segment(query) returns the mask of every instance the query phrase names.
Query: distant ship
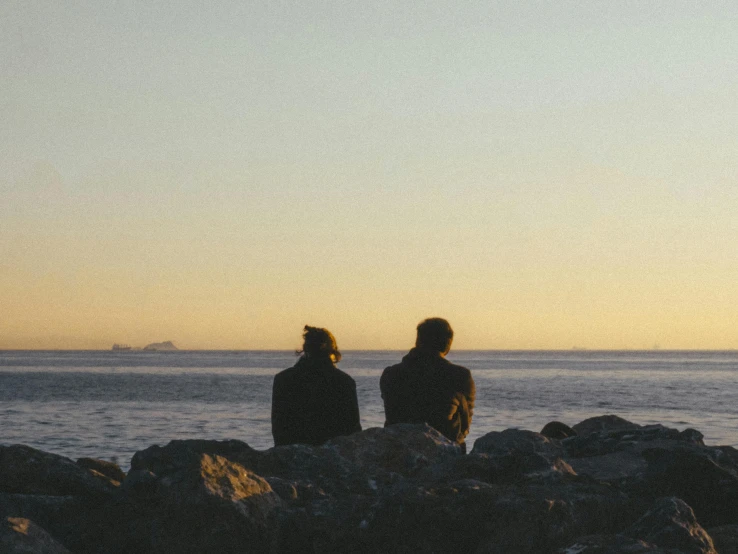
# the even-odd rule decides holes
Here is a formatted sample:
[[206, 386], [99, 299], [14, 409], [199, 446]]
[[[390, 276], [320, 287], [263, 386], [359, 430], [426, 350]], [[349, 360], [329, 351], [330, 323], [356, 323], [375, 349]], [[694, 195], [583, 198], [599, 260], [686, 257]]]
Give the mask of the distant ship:
[[133, 348], [129, 345], [125, 344], [119, 344], [117, 343], [112, 346], [112, 350], [115, 351], [127, 351], [132, 349]]

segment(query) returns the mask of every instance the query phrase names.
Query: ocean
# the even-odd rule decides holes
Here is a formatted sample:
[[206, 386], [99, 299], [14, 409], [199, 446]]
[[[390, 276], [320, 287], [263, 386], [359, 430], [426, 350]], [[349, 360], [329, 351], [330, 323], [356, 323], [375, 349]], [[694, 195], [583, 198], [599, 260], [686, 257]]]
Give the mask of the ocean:
[[[271, 383], [275, 373], [294, 364], [296, 355], [288, 351], [0, 351], [0, 445], [20, 443], [73, 458], [94, 457], [115, 461], [126, 470], [135, 451], [176, 439], [239, 439], [260, 450], [273, 447], [270, 424]], [[538, 431], [552, 419], [571, 425], [594, 415], [615, 414], [640, 424], [660, 423], [680, 429], [694, 427], [703, 433], [707, 444], [738, 446], [738, 351], [452, 351], [447, 358], [471, 369], [478, 390], [469, 443], [489, 432], [513, 427]], [[384, 417], [378, 382], [383, 368], [400, 360], [405, 351], [345, 351], [339, 367], [356, 379], [363, 429], [383, 425]]]

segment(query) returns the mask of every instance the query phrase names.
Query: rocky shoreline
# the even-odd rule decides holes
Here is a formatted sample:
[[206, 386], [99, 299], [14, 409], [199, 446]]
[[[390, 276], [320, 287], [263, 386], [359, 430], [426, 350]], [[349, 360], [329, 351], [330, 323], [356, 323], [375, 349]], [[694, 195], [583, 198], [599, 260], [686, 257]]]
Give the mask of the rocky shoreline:
[[127, 475], [115, 464], [93, 459], [73, 460], [20, 445], [0, 446], [0, 552], [65, 553], [243, 552], [266, 553], [414, 553], [418, 552], [529, 553], [738, 553], [738, 450], [725, 446], [706, 446], [697, 430], [680, 431], [659, 425], [641, 426], [614, 416], [599, 416], [570, 427], [559, 424], [546, 426], [543, 433], [510, 429], [481, 436], [468, 455], [426, 425], [397, 425], [385, 429], [374, 428], [315, 447], [294, 444], [257, 452], [242, 441], [184, 440], [136, 452]]

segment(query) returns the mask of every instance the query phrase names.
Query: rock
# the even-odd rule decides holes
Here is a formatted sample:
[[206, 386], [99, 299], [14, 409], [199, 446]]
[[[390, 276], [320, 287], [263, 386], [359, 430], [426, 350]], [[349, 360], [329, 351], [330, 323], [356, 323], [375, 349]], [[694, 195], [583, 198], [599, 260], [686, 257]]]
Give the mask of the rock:
[[562, 554], [616, 553], [625, 552], [641, 553], [649, 552], [695, 554], [717, 554], [711, 538], [703, 528], [698, 524], [690, 507], [680, 499], [672, 497], [658, 499], [644, 515], [621, 533], [610, 535], [594, 535], [579, 538], [569, 546], [558, 551]]
[[[195, 457], [184, 457], [176, 460], [177, 464], [161, 465], [153, 483], [148, 484], [146, 496], [126, 495], [94, 515], [91, 524], [97, 533], [85, 547], [89, 551], [121, 552], [268, 552], [273, 539], [275, 512], [282, 502], [264, 479], [241, 466], [217, 455], [200, 454]], [[124, 492], [135, 489], [126, 485], [124, 480]]]
[[554, 421], [546, 424], [540, 433], [542, 435], [548, 438], [562, 439], [577, 435], [576, 431], [570, 427], [558, 421]]
[[673, 548], [688, 554], [716, 554], [711, 538], [702, 527], [698, 524], [693, 511], [685, 502], [678, 498], [672, 497], [666, 497], [657, 500], [648, 512], [622, 533], [627, 536], [653, 543], [662, 547]]
[[434, 467], [436, 475], [432, 476], [427, 474], [423, 475], [425, 481], [439, 484], [461, 479], [472, 479], [491, 484], [506, 484], [517, 483], [534, 477], [543, 480], [559, 481], [563, 476], [576, 476], [575, 471], [563, 460], [559, 458], [547, 458], [539, 454], [513, 451], [506, 455], [471, 454], [457, 458], [454, 462]]
[[146, 470], [156, 474], [165, 474], [198, 463], [202, 454], [216, 455], [228, 458], [239, 454], [256, 455], [259, 454], [246, 443], [238, 440], [175, 440], [170, 442], [164, 447], [155, 445], [135, 453], [131, 461], [131, 471]]
[[635, 485], [633, 493], [647, 497], [674, 496], [681, 498], [693, 509], [699, 521], [705, 526], [710, 527], [734, 523], [738, 523], [738, 474], [731, 458], [720, 455], [720, 450], [677, 443], [669, 447], [645, 449], [642, 454], [648, 465], [646, 475]]
[[731, 524], [717, 527], [712, 527], [707, 530], [708, 533], [712, 539], [715, 549], [721, 554], [738, 554], [738, 524]]
[[595, 432], [631, 429], [636, 429], [641, 426], [615, 415], [604, 415], [602, 416], [592, 417], [574, 425], [572, 428], [580, 436], [585, 436]]
[[[443, 552], [452, 551], [488, 553], [530, 553], [549, 552], [578, 536], [601, 529], [616, 530], [627, 524], [631, 517], [628, 498], [610, 488], [565, 474], [558, 482], [532, 477], [511, 485], [494, 485], [471, 479], [467, 479], [432, 488], [408, 486], [394, 494], [381, 497], [366, 513], [363, 523], [363, 533], [350, 550], [370, 552]], [[342, 540], [348, 540], [344, 534]]]
[[679, 440], [697, 445], [704, 446], [704, 435], [700, 432], [692, 428], [688, 428], [679, 433]]
[[0, 518], [13, 517], [31, 520], [49, 533], [57, 540], [70, 549], [80, 535], [80, 529], [86, 517], [86, 512], [98, 509], [99, 501], [90, 502], [78, 497], [62, 496], [29, 495], [0, 493]]
[[393, 485], [398, 479], [413, 477], [461, 456], [461, 448], [427, 425], [400, 424], [384, 428], [372, 428], [347, 436], [338, 437], [321, 446], [316, 447], [300, 444], [274, 447], [262, 453], [244, 452], [228, 456], [232, 460], [269, 479], [276, 477], [289, 482], [300, 490], [306, 491], [315, 487], [329, 494], [344, 494], [349, 493], [375, 495], [378, 489]]
[[683, 554], [681, 550], [660, 547], [647, 542], [622, 535], [592, 535], [577, 539], [575, 542], [567, 547], [557, 550], [557, 554], [671, 554]]
[[298, 444], [274, 447], [264, 452], [244, 452], [230, 457], [231, 460], [268, 479], [276, 477], [290, 482], [300, 490], [316, 487], [332, 494], [346, 494], [352, 491], [370, 492], [368, 481], [369, 477], [361, 472], [348, 460], [342, 457], [336, 449]]
[[545, 437], [545, 436], [531, 431], [514, 429], [508, 429], [501, 432], [490, 432], [475, 441], [471, 454], [486, 454], [498, 456], [506, 456], [513, 452], [532, 454], [539, 454], [549, 459], [562, 456], [565, 451], [558, 440]]
[[121, 486], [122, 490], [130, 495], [139, 496], [144, 496], [156, 493], [158, 485], [157, 477], [153, 472], [143, 469], [138, 470], [130, 470]]
[[0, 552], [7, 554], [70, 554], [69, 550], [60, 544], [43, 529], [28, 519], [16, 517], [5, 517], [0, 522]]
[[639, 451], [617, 451], [613, 453], [583, 458], [566, 458], [572, 468], [577, 474], [586, 475], [601, 481], [616, 483], [620, 483], [624, 481], [637, 479], [646, 473], [648, 464]]
[[90, 458], [81, 458], [76, 461], [79, 466], [88, 470], [92, 471], [94, 475], [103, 477], [108, 479], [113, 486], [119, 486], [122, 481], [124, 480], [126, 475], [117, 464], [108, 461]]
[[462, 454], [460, 446], [426, 424], [397, 424], [383, 428], [371, 428], [359, 433], [338, 437], [328, 442], [323, 448], [333, 450], [352, 465], [356, 470], [368, 474], [374, 474], [380, 472], [392, 472], [411, 477], [428, 466], [458, 457]]
[[112, 494], [115, 489], [107, 478], [81, 467], [68, 458], [45, 452], [23, 445], [14, 445], [6, 447], [0, 446], [0, 492], [13, 493], [63, 496], [68, 495], [98, 498]]
[[697, 431], [688, 429], [682, 432], [659, 425], [635, 426], [615, 421], [615, 428], [589, 432], [587, 435], [568, 438], [560, 441], [565, 450], [562, 458], [567, 461], [575, 472], [616, 486], [644, 503], [644, 507], [660, 497], [675, 496], [684, 500], [695, 512], [701, 525], [714, 526], [738, 522], [738, 451], [730, 447], [707, 447], [702, 444], [702, 435]]
[[607, 430], [596, 431], [583, 435], [575, 436], [562, 440], [561, 444], [566, 448], [568, 455], [575, 457], [585, 457], [609, 454], [619, 451], [631, 449], [648, 442], [665, 441], [674, 441], [687, 442], [692, 439], [690, 435], [682, 435], [678, 430], [665, 427], [661, 425], [649, 425]]

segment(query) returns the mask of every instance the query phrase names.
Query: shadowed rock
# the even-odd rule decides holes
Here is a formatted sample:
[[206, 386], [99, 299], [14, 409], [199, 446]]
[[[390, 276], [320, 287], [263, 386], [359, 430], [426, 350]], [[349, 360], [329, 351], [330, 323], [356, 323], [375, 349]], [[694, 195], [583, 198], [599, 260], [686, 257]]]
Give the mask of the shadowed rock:
[[711, 538], [712, 538], [715, 549], [721, 554], [738, 554], [738, 522], [737, 524], [733, 524], [709, 528], [707, 531]]
[[540, 434], [547, 437], [547, 438], [562, 439], [577, 435], [577, 432], [573, 429], [565, 424], [557, 421], [553, 421], [546, 424], [541, 431]]
[[78, 541], [88, 511], [93, 511], [99, 508], [100, 502], [90, 502], [83, 498], [68, 496], [25, 495], [0, 493], [0, 517], [17, 517], [31, 520], [50, 534], [59, 542], [70, 548]]
[[586, 419], [579, 423], [575, 424], [572, 428], [579, 436], [585, 436], [595, 432], [606, 431], [613, 431], [639, 428], [640, 426], [627, 420], [615, 415], [604, 415]]
[[13, 445], [5, 447], [0, 446], [0, 492], [26, 494], [49, 495], [71, 495], [89, 497], [103, 497], [112, 494], [115, 489], [108, 478], [80, 466], [68, 458], [45, 452], [23, 445]]
[[642, 454], [648, 465], [647, 471], [641, 482], [637, 484], [636, 493], [653, 496], [672, 495], [681, 498], [693, 508], [700, 522], [709, 527], [738, 522], [738, 472], [734, 457], [723, 453], [724, 447], [714, 449], [676, 444], [670, 447], [653, 448], [644, 450]]
[[152, 484], [142, 493], [124, 485], [124, 490], [131, 492], [119, 501], [108, 506], [106, 510], [96, 514], [94, 524], [101, 534], [86, 547], [91, 551], [130, 552], [267, 552], [272, 539], [272, 522], [274, 511], [280, 504], [280, 500], [265, 480], [239, 465], [217, 455], [201, 454], [198, 457], [161, 467]]
[[690, 507], [680, 499], [672, 497], [658, 499], [642, 517], [622, 532], [615, 535], [594, 535], [580, 538], [568, 547], [558, 550], [563, 554], [578, 554], [631, 552], [635, 553], [646, 552], [680, 553], [685, 554], [717, 554], [711, 538], [698, 523]]
[[372, 428], [360, 433], [335, 438], [327, 443], [324, 448], [333, 449], [343, 458], [349, 461], [359, 471], [369, 473], [381, 471], [398, 473], [405, 476], [412, 476], [425, 467], [458, 457], [462, 454], [460, 446], [426, 424], [397, 424], [384, 428]]
[[501, 432], [491, 432], [477, 439], [471, 452], [473, 454], [487, 454], [497, 456], [503, 456], [515, 452], [534, 454], [539, 454], [549, 459], [561, 456], [566, 452], [559, 441], [528, 430], [508, 429]]
[[665, 497], [657, 500], [651, 508], [636, 522], [624, 531], [624, 535], [644, 540], [663, 547], [675, 548], [684, 553], [703, 554], [716, 554], [711, 538], [698, 523], [692, 510], [685, 502], [678, 498], [672, 497]]
[[114, 486], [119, 486], [122, 481], [124, 480], [126, 475], [117, 464], [108, 461], [90, 458], [79, 458], [76, 463], [83, 468], [91, 471], [94, 475], [109, 479], [107, 480]]
[[258, 453], [246, 443], [238, 440], [226, 440], [222, 441], [210, 440], [173, 440], [163, 447], [155, 445], [135, 453], [131, 461], [131, 471], [146, 470], [158, 475], [165, 474], [198, 462], [202, 454], [216, 455], [226, 457], [231, 457], [241, 454], [254, 455]]
[[557, 554], [683, 554], [683, 551], [677, 549], [665, 547], [661, 547], [654, 544], [622, 535], [590, 535], [576, 540], [576, 542], [564, 548], [557, 550]]
[[70, 554], [69, 550], [60, 544], [43, 529], [28, 519], [16, 517], [7, 517], [0, 520], [0, 551], [4, 554]]

